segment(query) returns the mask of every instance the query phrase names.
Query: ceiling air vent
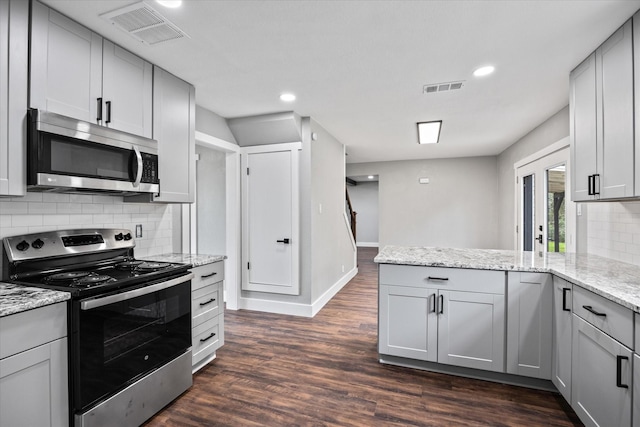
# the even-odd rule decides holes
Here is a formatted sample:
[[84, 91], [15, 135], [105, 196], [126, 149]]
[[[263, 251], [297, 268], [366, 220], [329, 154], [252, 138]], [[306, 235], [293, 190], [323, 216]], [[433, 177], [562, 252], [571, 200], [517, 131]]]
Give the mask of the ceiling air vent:
[[454, 82], [448, 82], [429, 84], [423, 86], [423, 94], [431, 94], [433, 93], [449, 91], [461, 89], [463, 86], [464, 81], [458, 81]]
[[145, 44], [152, 45], [189, 36], [150, 6], [144, 2], [140, 2], [135, 4], [100, 15], [103, 18]]

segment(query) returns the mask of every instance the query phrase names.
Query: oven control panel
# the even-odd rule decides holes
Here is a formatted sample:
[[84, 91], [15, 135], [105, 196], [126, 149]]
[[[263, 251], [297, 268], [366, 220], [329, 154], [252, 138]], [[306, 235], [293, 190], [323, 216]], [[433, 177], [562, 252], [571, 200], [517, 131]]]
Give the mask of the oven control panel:
[[8, 237], [3, 239], [4, 249], [9, 261], [12, 262], [64, 256], [81, 253], [90, 253], [101, 252], [116, 249], [124, 249], [136, 247], [130, 230], [124, 229], [77, 229], [75, 230], [61, 230]]

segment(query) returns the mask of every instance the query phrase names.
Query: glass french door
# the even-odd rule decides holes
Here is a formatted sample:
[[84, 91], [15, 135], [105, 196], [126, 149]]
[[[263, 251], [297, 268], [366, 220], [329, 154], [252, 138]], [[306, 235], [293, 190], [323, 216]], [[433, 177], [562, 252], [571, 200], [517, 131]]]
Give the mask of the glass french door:
[[566, 195], [570, 195], [568, 168], [569, 149], [565, 148], [550, 154], [517, 168], [518, 204], [517, 215], [517, 249], [527, 251], [535, 251], [540, 253], [553, 252], [575, 252], [575, 245], [574, 232], [575, 227], [574, 214], [574, 205]]

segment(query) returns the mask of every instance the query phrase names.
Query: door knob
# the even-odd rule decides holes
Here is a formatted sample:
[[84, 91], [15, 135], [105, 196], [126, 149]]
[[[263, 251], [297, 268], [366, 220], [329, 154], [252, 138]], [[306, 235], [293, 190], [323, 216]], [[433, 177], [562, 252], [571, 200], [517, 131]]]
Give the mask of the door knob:
[[289, 238], [285, 238], [281, 240], [277, 240], [277, 243], [281, 243], [288, 244], [290, 243], [290, 239]]
[[541, 234], [540, 233], [537, 239], [540, 244], [544, 243], [543, 242], [543, 235]]

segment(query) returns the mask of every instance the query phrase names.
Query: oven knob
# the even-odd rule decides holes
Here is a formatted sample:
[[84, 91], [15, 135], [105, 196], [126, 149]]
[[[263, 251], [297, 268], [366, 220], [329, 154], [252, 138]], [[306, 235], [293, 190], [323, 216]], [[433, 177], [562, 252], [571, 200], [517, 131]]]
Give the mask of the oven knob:
[[115, 239], [116, 241], [120, 241], [124, 239], [123, 233], [119, 233], [115, 235]]
[[36, 249], [39, 249], [43, 247], [44, 243], [41, 239], [37, 239], [31, 243], [32, 247]]
[[24, 240], [23, 240], [16, 245], [16, 247], [19, 251], [23, 251], [27, 250], [30, 246], [29, 243]]
[[132, 239], [132, 237], [130, 233], [128, 233], [124, 235], [124, 240], [127, 241]]

